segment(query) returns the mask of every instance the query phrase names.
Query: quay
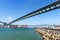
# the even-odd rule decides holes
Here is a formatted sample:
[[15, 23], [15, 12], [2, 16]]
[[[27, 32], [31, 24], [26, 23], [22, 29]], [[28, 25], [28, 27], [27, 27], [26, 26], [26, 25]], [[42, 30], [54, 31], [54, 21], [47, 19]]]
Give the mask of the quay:
[[60, 30], [58, 28], [57, 30], [53, 29], [47, 29], [43, 28], [45, 29], [36, 29], [36, 33], [37, 32], [42, 35], [43, 40], [60, 40]]

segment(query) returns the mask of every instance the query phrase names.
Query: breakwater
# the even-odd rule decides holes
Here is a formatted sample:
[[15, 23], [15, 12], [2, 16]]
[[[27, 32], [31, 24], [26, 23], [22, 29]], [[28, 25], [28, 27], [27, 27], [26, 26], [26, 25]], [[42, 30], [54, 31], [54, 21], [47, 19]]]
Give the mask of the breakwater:
[[60, 40], [60, 31], [58, 30], [56, 30], [52, 29], [54, 30], [48, 29], [36, 29], [36, 31], [40, 34], [42, 34], [43, 40]]

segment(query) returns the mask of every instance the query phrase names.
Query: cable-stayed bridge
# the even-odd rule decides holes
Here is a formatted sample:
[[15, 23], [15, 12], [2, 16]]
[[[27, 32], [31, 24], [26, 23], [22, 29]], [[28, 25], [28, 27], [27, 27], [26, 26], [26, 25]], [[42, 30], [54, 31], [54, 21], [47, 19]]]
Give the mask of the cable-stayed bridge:
[[24, 19], [32, 17], [37, 15], [42, 14], [46, 12], [52, 11], [56, 9], [60, 8], [60, 0], [59, 0], [55, 2], [47, 5], [48, 6], [45, 6], [37, 10], [27, 14], [14, 20], [7, 24], [9, 25], [18, 21], [24, 20]]

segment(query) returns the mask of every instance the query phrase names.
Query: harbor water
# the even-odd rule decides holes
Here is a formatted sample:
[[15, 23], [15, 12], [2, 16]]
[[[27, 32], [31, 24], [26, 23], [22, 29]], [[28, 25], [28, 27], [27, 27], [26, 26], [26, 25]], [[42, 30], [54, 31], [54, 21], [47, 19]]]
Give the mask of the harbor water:
[[0, 28], [0, 40], [42, 40], [42, 39], [41, 35], [36, 32], [35, 29], [31, 28]]

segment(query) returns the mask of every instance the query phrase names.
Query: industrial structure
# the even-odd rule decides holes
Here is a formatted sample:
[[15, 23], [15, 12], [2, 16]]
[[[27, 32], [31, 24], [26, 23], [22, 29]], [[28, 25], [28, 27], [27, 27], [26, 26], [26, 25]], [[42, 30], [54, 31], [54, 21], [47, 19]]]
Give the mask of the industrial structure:
[[54, 2], [43, 7], [32, 12], [25, 15], [14, 20], [8, 23], [4, 22], [1, 22], [0, 20], [0, 25], [9, 26], [13, 25], [11, 24], [25, 19], [26, 19], [37, 15], [42, 14], [46, 12], [52, 11], [56, 9], [59, 9], [60, 7], [60, 0], [58, 0]]
[[52, 11], [56, 9], [60, 8], [60, 0], [59, 0], [55, 2], [43, 7], [37, 10], [27, 14], [14, 20], [8, 23], [8, 25], [12, 25], [11, 24], [16, 22], [19, 21], [24, 20], [24, 19], [32, 17], [37, 15], [42, 14], [46, 12]]

